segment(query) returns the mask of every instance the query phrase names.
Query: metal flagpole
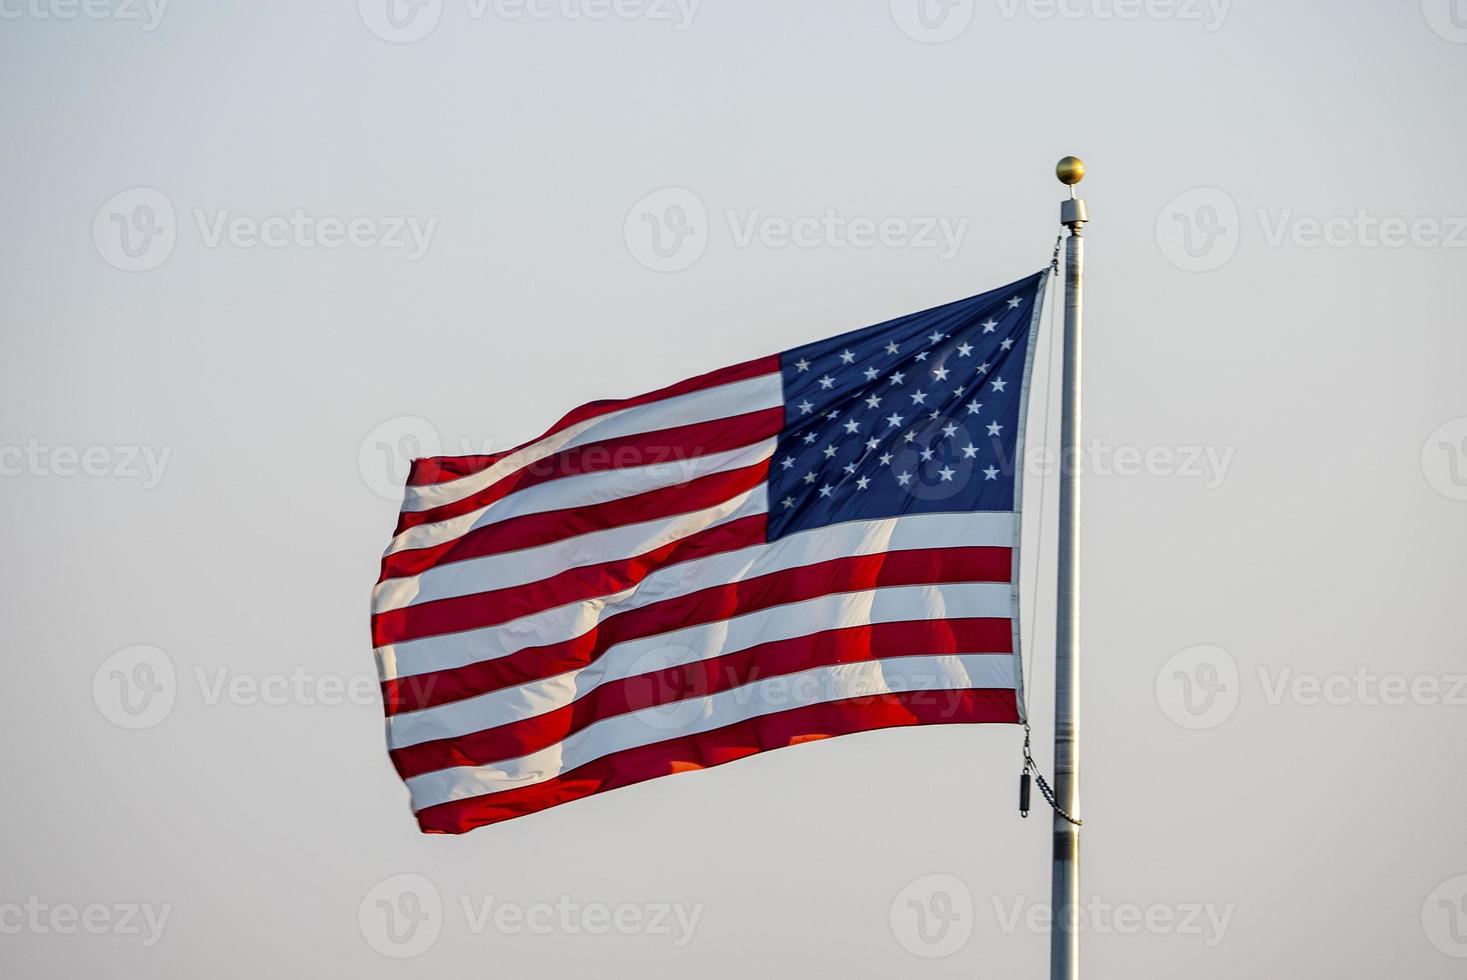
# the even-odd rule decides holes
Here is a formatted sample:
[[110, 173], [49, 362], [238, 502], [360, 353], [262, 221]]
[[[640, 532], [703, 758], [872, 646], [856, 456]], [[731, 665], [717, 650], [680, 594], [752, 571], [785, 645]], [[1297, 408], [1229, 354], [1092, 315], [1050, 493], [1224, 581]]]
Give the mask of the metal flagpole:
[[1063, 158], [1055, 170], [1060, 181], [1070, 187], [1070, 198], [1062, 202], [1061, 223], [1071, 231], [1065, 245], [1064, 337], [1061, 395], [1061, 471], [1059, 501], [1054, 767], [1054, 792], [1057, 806], [1053, 818], [1051, 980], [1079, 980], [1079, 826], [1065, 815], [1079, 819], [1079, 603], [1079, 456], [1081, 405], [1081, 304], [1083, 259], [1082, 226], [1088, 219], [1085, 202], [1075, 195], [1075, 186], [1083, 179], [1085, 168], [1077, 157]]

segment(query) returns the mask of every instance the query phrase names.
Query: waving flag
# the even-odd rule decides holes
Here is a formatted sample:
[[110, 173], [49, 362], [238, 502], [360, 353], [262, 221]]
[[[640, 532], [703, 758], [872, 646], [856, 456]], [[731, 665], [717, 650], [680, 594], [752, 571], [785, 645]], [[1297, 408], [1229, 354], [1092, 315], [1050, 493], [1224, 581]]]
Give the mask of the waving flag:
[[399, 520], [373, 594], [372, 629], [386, 706], [389, 750], [425, 832], [458, 833], [662, 775], [713, 766], [767, 750], [820, 738], [898, 726], [1021, 721], [1018, 641], [1019, 474], [1030, 365], [1046, 274], [1039, 273], [997, 290], [695, 378], [637, 398], [585, 404], [529, 443], [501, 454], [415, 460]]

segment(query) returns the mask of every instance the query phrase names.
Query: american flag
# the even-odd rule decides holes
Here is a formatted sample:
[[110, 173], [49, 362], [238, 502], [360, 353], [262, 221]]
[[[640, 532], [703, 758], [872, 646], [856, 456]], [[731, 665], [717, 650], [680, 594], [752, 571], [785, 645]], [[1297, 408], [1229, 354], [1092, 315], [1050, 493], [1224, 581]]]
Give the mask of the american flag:
[[593, 402], [572, 411], [540, 437], [505, 453], [415, 460], [373, 598], [372, 634], [384, 692], [389, 750], [424, 832], [458, 833], [662, 775], [703, 768], [805, 741], [890, 727], [958, 723], [1018, 723], [1022, 715], [1018, 628], [1019, 473], [1032, 349], [1047, 275], [1043, 271], [997, 290], [711, 373], [632, 399]]

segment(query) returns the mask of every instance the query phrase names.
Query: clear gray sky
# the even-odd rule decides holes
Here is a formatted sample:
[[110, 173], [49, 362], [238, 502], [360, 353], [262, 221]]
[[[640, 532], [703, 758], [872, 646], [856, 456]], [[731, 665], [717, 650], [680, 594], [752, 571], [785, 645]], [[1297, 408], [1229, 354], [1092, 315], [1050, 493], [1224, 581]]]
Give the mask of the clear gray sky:
[[[419, 836], [384, 749], [367, 624], [368, 595], [394, 519], [402, 451], [506, 448], [570, 409], [988, 289], [1045, 265], [1058, 227], [1053, 161], [1073, 151], [1089, 163], [1084, 533], [1084, 947], [1089, 977], [1459, 977], [1467, 960], [1467, 691], [1461, 607], [1467, 539], [1467, 200], [1463, 180], [1467, 7], [1459, 1], [938, 0], [934, 1], [453, 0], [150, 5], [138, 0], [0, 0], [0, 326], [0, 530], [9, 694], [0, 722], [0, 971], [7, 976], [999, 977], [1046, 977], [1049, 822], [1014, 813], [1021, 733], [1011, 728], [928, 729], [853, 736], [643, 785], [453, 839]], [[1054, 479], [1028, 478], [1031, 706], [1040, 757], [1049, 758]], [[1043, 340], [1029, 438], [1045, 442]]]

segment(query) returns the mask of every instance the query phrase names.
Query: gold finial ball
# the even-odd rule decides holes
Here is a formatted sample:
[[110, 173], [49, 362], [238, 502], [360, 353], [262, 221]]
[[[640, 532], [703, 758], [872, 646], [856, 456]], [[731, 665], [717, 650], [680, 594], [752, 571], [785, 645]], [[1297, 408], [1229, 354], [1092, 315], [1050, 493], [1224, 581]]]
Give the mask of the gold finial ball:
[[1056, 164], [1056, 175], [1061, 183], [1072, 186], [1079, 183], [1085, 176], [1085, 164], [1076, 156], [1067, 156]]

